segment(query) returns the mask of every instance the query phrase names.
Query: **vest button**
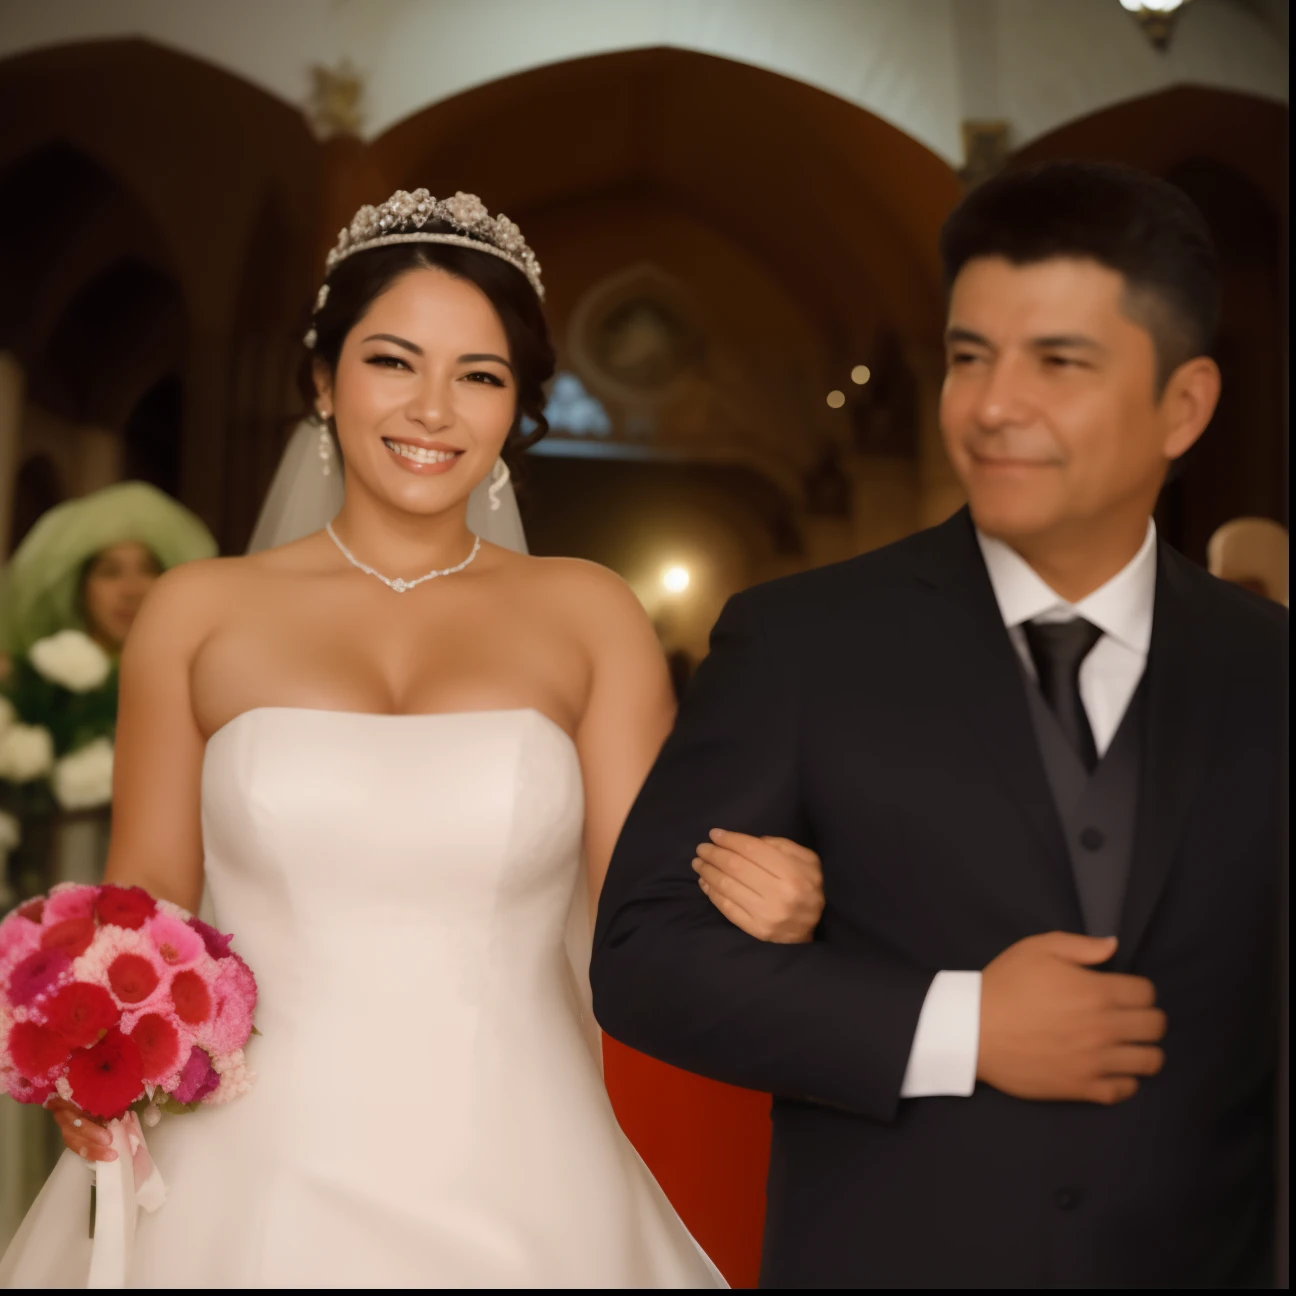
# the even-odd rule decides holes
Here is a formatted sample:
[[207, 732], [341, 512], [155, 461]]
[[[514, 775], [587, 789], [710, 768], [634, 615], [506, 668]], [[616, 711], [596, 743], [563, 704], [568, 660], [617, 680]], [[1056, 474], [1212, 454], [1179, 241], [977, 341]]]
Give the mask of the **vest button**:
[[1105, 843], [1105, 835], [1098, 829], [1091, 826], [1083, 829], [1079, 835], [1080, 844], [1087, 850], [1096, 851], [1102, 848]]
[[1059, 1188], [1054, 1195], [1055, 1205], [1061, 1210], [1072, 1210], [1080, 1204], [1083, 1194], [1081, 1190], [1073, 1188]]

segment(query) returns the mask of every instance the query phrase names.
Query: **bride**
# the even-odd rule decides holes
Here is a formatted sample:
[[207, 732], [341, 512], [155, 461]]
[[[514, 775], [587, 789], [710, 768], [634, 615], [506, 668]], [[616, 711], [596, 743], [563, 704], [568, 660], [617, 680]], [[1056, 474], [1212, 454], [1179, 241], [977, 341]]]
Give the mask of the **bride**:
[[[196, 910], [206, 885], [217, 922], [256, 971], [260, 990], [252, 1093], [230, 1105], [165, 1119], [147, 1138], [169, 1199], [138, 1223], [126, 1286], [497, 1286], [707, 1287], [723, 1285], [618, 1127], [602, 1082], [588, 996], [589, 920], [618, 831], [672, 721], [671, 688], [649, 620], [621, 580], [589, 562], [527, 557], [517, 526], [508, 548], [469, 530], [470, 505], [493, 525], [517, 517], [500, 453], [523, 445], [524, 418], [544, 432], [542, 386], [554, 364], [540, 303], [539, 267], [516, 227], [466, 194], [438, 203], [421, 190], [360, 211], [331, 254], [306, 344], [319, 426], [306, 494], [280, 471], [269, 529], [296, 535], [345, 462], [345, 502], [326, 529], [243, 558], [193, 563], [162, 576], [138, 618], [122, 662], [113, 835], [106, 877]], [[84, 1286], [90, 1261], [88, 1174], [65, 1153], [0, 1265], [6, 1286]], [[822, 906], [816, 857], [787, 841], [776, 852], [785, 869], [712, 896], [729, 918], [760, 939], [808, 940]], [[52, 1102], [68, 1149], [89, 1161], [113, 1159], [106, 1131], [66, 1103]]]

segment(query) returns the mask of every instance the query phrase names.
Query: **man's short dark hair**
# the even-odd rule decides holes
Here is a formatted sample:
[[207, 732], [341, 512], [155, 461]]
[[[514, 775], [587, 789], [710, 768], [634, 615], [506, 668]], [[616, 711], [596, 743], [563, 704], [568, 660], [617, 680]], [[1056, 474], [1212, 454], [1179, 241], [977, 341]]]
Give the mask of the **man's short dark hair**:
[[1122, 275], [1126, 284], [1124, 313], [1151, 334], [1156, 352], [1158, 394], [1176, 367], [1212, 349], [1218, 320], [1220, 295], [1218, 261], [1212, 237], [1200, 211], [1180, 188], [1142, 172], [1114, 165], [1058, 161], [992, 178], [967, 195], [945, 222], [939, 242], [947, 291], [967, 262], [980, 257], [1001, 257], [1018, 266], [1057, 258], [1090, 259]]

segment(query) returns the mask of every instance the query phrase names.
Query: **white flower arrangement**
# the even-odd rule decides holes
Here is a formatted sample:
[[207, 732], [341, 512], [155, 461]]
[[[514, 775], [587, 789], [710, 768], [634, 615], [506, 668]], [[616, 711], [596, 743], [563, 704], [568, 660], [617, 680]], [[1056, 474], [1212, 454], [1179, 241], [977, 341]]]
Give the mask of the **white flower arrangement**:
[[106, 738], [98, 738], [60, 759], [53, 767], [51, 782], [55, 798], [63, 809], [71, 811], [95, 808], [111, 802], [114, 752], [113, 743]]
[[27, 655], [32, 665], [45, 679], [77, 693], [89, 692], [103, 686], [113, 666], [108, 655], [90, 636], [79, 630], [67, 629], [34, 643]]
[[39, 640], [26, 653], [16, 656], [0, 683], [0, 889], [19, 895], [37, 881], [46, 865], [48, 832], [30, 830], [62, 815], [95, 811], [110, 805], [117, 701], [117, 669], [109, 655], [84, 632], [69, 629]]
[[0, 736], [0, 778], [16, 784], [25, 784], [48, 775], [54, 767], [54, 744], [50, 731], [42, 726], [11, 722]]

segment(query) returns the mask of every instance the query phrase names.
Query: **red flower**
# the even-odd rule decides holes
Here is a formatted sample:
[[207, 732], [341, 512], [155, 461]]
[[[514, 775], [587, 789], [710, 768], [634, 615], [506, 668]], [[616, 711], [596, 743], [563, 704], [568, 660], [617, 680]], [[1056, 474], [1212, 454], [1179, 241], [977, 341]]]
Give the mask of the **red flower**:
[[100, 922], [130, 929], [139, 929], [156, 911], [156, 904], [148, 892], [138, 887], [123, 888], [106, 884], [101, 890], [95, 909]]
[[159, 976], [152, 963], [141, 955], [126, 953], [117, 956], [108, 967], [108, 979], [113, 992], [122, 1003], [135, 1004], [143, 1002], [155, 991], [159, 983]]
[[18, 907], [16, 911], [18, 915], [37, 924], [41, 923], [44, 906], [44, 897], [36, 897]]
[[177, 1014], [181, 1020], [190, 1025], [196, 1025], [208, 1020], [212, 1011], [212, 998], [207, 984], [199, 974], [190, 968], [176, 974], [171, 983], [171, 997]]
[[138, 1047], [141, 1057], [143, 1079], [151, 1083], [156, 1083], [169, 1075], [175, 1070], [180, 1054], [180, 1038], [175, 1026], [163, 1016], [150, 1012], [140, 1017], [129, 1037]]
[[24, 1006], [53, 989], [70, 969], [72, 963], [60, 949], [48, 950], [39, 950], [21, 961], [14, 968], [9, 978], [8, 989], [10, 1001], [14, 1006]]
[[215, 960], [220, 960], [229, 956], [233, 936], [223, 934], [213, 927], [196, 917], [190, 917], [187, 925], [201, 936], [208, 954]]
[[74, 1100], [85, 1112], [103, 1119], [121, 1118], [127, 1108], [142, 1095], [144, 1081], [141, 1055], [138, 1046], [118, 1029], [114, 1028], [97, 1044], [73, 1055], [67, 1073]]
[[44, 1080], [51, 1071], [67, 1061], [70, 1051], [69, 1043], [56, 1031], [31, 1021], [15, 1023], [10, 1032], [7, 1047], [13, 1064], [22, 1075], [33, 1081]]
[[55, 923], [42, 932], [41, 945], [43, 949], [59, 949], [70, 958], [74, 959], [83, 954], [93, 941], [96, 929], [95, 920], [91, 917], [81, 917], [68, 919]]
[[65, 986], [49, 999], [44, 1008], [47, 1024], [56, 1031], [73, 1047], [84, 1047], [94, 1044], [110, 1029], [118, 1025], [120, 1014], [111, 996], [101, 986], [75, 981]]

